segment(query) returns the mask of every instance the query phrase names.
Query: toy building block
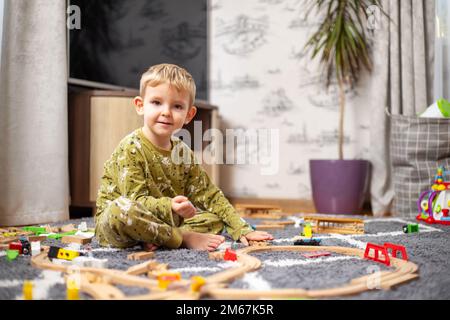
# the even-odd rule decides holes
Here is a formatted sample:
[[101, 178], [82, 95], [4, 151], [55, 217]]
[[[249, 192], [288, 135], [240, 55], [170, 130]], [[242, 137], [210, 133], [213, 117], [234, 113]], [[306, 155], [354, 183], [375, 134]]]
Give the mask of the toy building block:
[[408, 224], [403, 226], [403, 232], [406, 233], [410, 233], [419, 232], [419, 225], [417, 224]]
[[[367, 243], [366, 248], [364, 254], [364, 258], [367, 259], [382, 263], [388, 266], [390, 266], [390, 260], [388, 252], [386, 248], [386, 247], [378, 245], [371, 243]], [[372, 249], [374, 251], [374, 255], [372, 256], [370, 255]], [[380, 258], [380, 254], [384, 256], [384, 260]]]
[[32, 300], [33, 298], [33, 283], [30, 281], [25, 280], [23, 284], [23, 299], [26, 300]]
[[307, 258], [315, 258], [325, 256], [330, 256], [331, 254], [330, 252], [324, 251], [311, 251], [313, 252], [308, 252], [301, 255]]
[[41, 246], [39, 241], [32, 241], [31, 244], [31, 255], [33, 256], [37, 255], [41, 253]]
[[33, 236], [28, 236], [28, 240], [31, 242], [39, 241], [43, 241], [47, 239], [47, 236], [39, 235], [40, 236], [37, 235]]
[[73, 266], [73, 261], [54, 258], [53, 257], [52, 262], [55, 265], [65, 266], [70, 267], [68, 266]]
[[181, 275], [178, 271], [177, 273], [162, 273], [157, 276], [158, 283], [158, 287], [165, 290], [172, 282], [181, 280]]
[[237, 259], [237, 255], [235, 251], [228, 248], [225, 250], [224, 259], [224, 260], [229, 261], [236, 261]]
[[64, 249], [66, 250], [70, 250], [80, 252], [82, 249], [82, 245], [78, 243], [72, 242], [73, 243], [69, 243]]
[[91, 257], [81, 256], [77, 256], [79, 257], [75, 257], [72, 261], [74, 266], [75, 265], [76, 265], [80, 267], [104, 268], [107, 268], [107, 265], [108, 259], [99, 259]]
[[63, 236], [61, 239], [62, 243], [77, 243], [83, 245], [90, 243], [92, 240], [91, 238], [87, 238], [79, 236], [71, 235], [67, 235], [69, 236]]
[[313, 246], [319, 246], [321, 242], [321, 239], [315, 238], [305, 238], [301, 239], [298, 239], [294, 241], [294, 245], [298, 245]]
[[6, 254], [8, 261], [11, 261], [17, 258], [19, 254], [19, 251], [17, 250], [8, 250], [7, 249]]
[[391, 243], [384, 243], [384, 246], [389, 253], [389, 249], [393, 250], [392, 251], [392, 257], [397, 258], [397, 252], [400, 252], [402, 255], [402, 259], [406, 261], [408, 261], [408, 256], [406, 252], [406, 248], [404, 246], [398, 245]]
[[60, 227], [59, 232], [65, 233], [74, 231], [78, 231], [77, 227], [76, 229], [74, 225], [75, 224], [66, 224], [68, 225], [64, 225]]
[[128, 260], [145, 260], [150, 259], [154, 257], [154, 252], [150, 252], [145, 251], [141, 252], [137, 252], [129, 254], [127, 257]]
[[88, 231], [87, 224], [86, 222], [82, 222], [78, 225], [77, 230], [81, 232], [86, 232]]
[[201, 288], [206, 282], [205, 278], [204, 278], [200, 276], [195, 276], [191, 277], [191, 290], [195, 292], [199, 292]]

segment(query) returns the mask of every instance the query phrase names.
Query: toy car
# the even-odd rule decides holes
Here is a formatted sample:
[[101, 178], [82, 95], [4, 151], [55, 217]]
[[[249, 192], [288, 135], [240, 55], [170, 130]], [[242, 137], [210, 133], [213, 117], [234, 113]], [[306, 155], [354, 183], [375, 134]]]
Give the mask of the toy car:
[[407, 224], [409, 225], [404, 225], [403, 227], [403, 231], [404, 233], [408, 233], [419, 232], [419, 225], [417, 224]]

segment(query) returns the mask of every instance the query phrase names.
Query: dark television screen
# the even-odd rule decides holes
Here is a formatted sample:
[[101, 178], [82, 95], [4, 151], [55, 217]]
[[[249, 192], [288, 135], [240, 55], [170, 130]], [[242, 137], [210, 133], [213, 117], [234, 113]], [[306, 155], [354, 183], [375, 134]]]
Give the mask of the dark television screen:
[[207, 99], [207, 19], [206, 0], [71, 0], [69, 5], [77, 5], [80, 9], [81, 15], [81, 29], [70, 30], [70, 77], [81, 80], [85, 80], [131, 88], [138, 88], [141, 74], [152, 65], [160, 63], [175, 63], [187, 69], [195, 79], [197, 87], [197, 98], [202, 99]]

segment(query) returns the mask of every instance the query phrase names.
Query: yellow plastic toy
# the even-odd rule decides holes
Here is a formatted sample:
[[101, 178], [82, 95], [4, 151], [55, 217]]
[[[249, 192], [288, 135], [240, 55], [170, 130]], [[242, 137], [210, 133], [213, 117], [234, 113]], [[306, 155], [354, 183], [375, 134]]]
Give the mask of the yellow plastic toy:
[[163, 290], [167, 289], [168, 285], [173, 282], [181, 280], [181, 275], [178, 271], [178, 273], [162, 273], [157, 276], [158, 283], [158, 287]]
[[23, 284], [23, 296], [24, 300], [32, 300], [33, 298], [32, 291], [33, 293], [33, 283], [30, 281], [25, 280]]
[[308, 238], [312, 238], [312, 228], [310, 223], [305, 223], [304, 228], [303, 226], [303, 231], [302, 236]]
[[75, 280], [71, 279], [68, 279], [67, 282], [67, 300], [79, 300], [79, 289]]
[[59, 259], [63, 259], [71, 261], [72, 260], [80, 255], [80, 253], [76, 251], [60, 248], [58, 252], [57, 257]]
[[192, 277], [191, 278], [191, 290], [195, 292], [201, 291], [200, 290], [201, 288], [206, 282], [205, 278], [204, 278], [200, 276], [194, 276]]
[[6, 232], [1, 235], [4, 237], [14, 237], [18, 235], [18, 233], [16, 232]]

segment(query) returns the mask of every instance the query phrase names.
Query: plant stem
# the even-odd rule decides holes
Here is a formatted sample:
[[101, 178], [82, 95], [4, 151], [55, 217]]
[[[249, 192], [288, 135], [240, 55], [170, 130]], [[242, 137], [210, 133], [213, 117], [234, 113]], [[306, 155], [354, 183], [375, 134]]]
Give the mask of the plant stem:
[[343, 80], [342, 78], [338, 77], [339, 91], [339, 100], [340, 104], [339, 121], [338, 137], [339, 159], [343, 161], [343, 153], [344, 131], [344, 122], [345, 100], [345, 92]]

